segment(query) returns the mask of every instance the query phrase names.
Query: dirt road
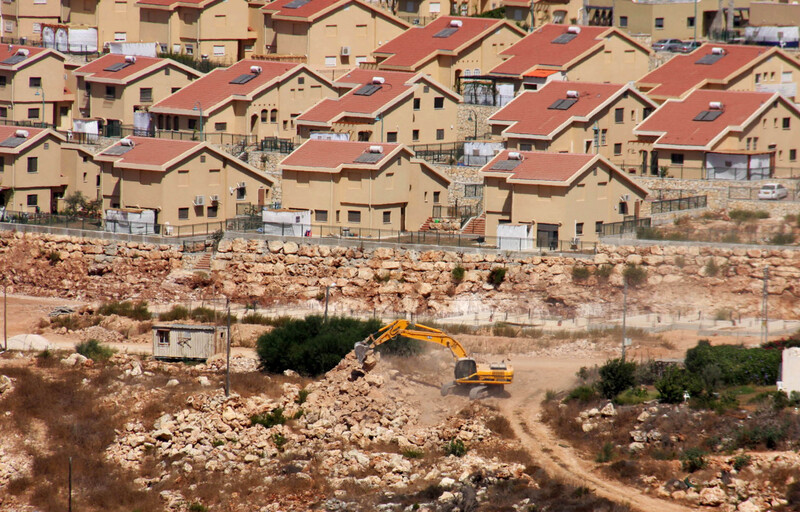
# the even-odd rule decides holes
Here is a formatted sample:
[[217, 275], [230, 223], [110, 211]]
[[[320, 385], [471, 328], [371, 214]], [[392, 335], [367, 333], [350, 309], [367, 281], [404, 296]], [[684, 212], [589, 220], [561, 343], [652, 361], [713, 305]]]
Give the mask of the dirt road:
[[633, 510], [644, 512], [684, 512], [693, 509], [649, 496], [636, 489], [607, 478], [594, 468], [594, 463], [583, 459], [566, 441], [560, 439], [540, 420], [541, 404], [547, 390], [564, 390], [576, 385], [575, 373], [583, 366], [590, 366], [603, 363], [606, 357], [593, 358], [575, 359], [567, 358], [520, 357], [514, 359], [515, 383], [509, 388], [510, 398], [498, 401], [500, 408], [511, 423], [515, 433], [537, 464], [553, 477], [560, 478], [573, 485], [587, 487], [596, 494], [617, 503], [626, 504]]

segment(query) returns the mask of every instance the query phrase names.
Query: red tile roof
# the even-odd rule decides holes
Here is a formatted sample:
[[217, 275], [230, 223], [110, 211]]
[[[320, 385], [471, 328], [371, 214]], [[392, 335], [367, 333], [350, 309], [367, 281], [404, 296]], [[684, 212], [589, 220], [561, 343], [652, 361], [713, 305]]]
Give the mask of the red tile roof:
[[[527, 91], [517, 97], [489, 118], [489, 124], [510, 124], [503, 134], [529, 136], [543, 138], [550, 138], [561, 128], [574, 121], [574, 118], [586, 118], [599, 107], [631, 87], [627, 85], [580, 82], [564, 82], [560, 81], [549, 83], [538, 91]], [[566, 110], [548, 108], [559, 100], [568, 99], [566, 91], [577, 91], [579, 100]]]
[[587, 166], [598, 155], [569, 153], [527, 152], [518, 152], [521, 157], [520, 163], [511, 171], [492, 169], [495, 164], [501, 161], [509, 160], [509, 150], [505, 150], [500, 153], [481, 169], [481, 173], [491, 173], [506, 174], [512, 180], [557, 182], [553, 184], [566, 184], [581, 170]]
[[[669, 98], [676, 98], [695, 88], [702, 86], [705, 81], [723, 81], [728, 78], [737, 75], [754, 64], [758, 58], [776, 49], [759, 46], [705, 44], [690, 54], [675, 56], [661, 66], [637, 81], [637, 87], [656, 86], [647, 92], [650, 97]], [[726, 55], [710, 65], [696, 64], [703, 57], [712, 54], [712, 49], [717, 47], [724, 49]]]
[[[683, 100], [668, 100], [635, 128], [634, 133], [638, 135], [658, 135], [656, 145], [670, 145], [700, 147], [705, 147], [731, 128], [741, 126], [759, 111], [761, 107], [772, 102], [778, 96], [774, 93], [703, 90], [695, 90]], [[698, 121], [692, 120], [699, 114], [710, 109], [709, 102], [720, 102], [724, 105], [722, 114], [713, 121]]]
[[273, 13], [273, 15], [307, 19], [313, 17], [322, 11], [327, 9], [338, 3], [344, 3], [345, 0], [311, 0], [297, 8], [287, 8], [284, 6], [295, 0], [278, 0], [267, 4], [262, 9], [264, 12]]
[[150, 6], [157, 7], [165, 7], [174, 8], [180, 6], [202, 8], [204, 4], [209, 2], [211, 0], [140, 0], [136, 3], [141, 7], [146, 7]]
[[[294, 63], [253, 60], [242, 60], [227, 68], [218, 68], [154, 105], [151, 110], [156, 111], [160, 109], [191, 111], [198, 101], [205, 114], [210, 113], [214, 107], [231, 100], [236, 96], [245, 96], [252, 93], [266, 84], [301, 66], [300, 64]], [[242, 84], [229, 83], [241, 75], [250, 74], [250, 66], [258, 66], [262, 68], [261, 73], [246, 83]]]
[[[326, 123], [335, 122], [340, 115], [346, 115], [350, 113], [363, 116], [372, 115], [391, 105], [400, 97], [414, 88], [414, 83], [408, 83], [417, 75], [413, 73], [355, 69], [338, 79], [336, 84], [360, 84], [339, 99], [325, 99], [309, 109], [296, 119], [296, 123], [303, 124], [303, 121], [318, 123]], [[379, 76], [385, 80], [380, 89], [373, 94], [368, 96], [354, 94], [364, 85], [372, 83], [372, 79]]]
[[552, 43], [559, 35], [566, 34], [570, 26], [548, 24], [541, 27], [501, 53], [501, 55], [511, 57], [490, 71], [491, 74], [498, 74], [520, 76], [535, 66], [540, 65], [561, 67], [571, 62], [576, 58], [593, 49], [604, 45], [604, 35], [613, 30], [608, 27], [580, 26], [580, 31], [575, 38], [565, 44]]
[[[497, 19], [441, 16], [424, 27], [408, 29], [402, 34], [375, 50], [375, 54], [392, 54], [387, 59], [379, 63], [379, 67], [387, 66], [394, 67], [411, 68], [441, 52], [452, 54], [466, 45], [470, 44], [491, 33], [495, 30], [507, 24], [504, 20]], [[460, 20], [462, 24], [450, 37], [433, 37], [439, 32], [450, 27], [451, 21]]]
[[[308, 140], [295, 150], [279, 164], [283, 167], [318, 168], [324, 169], [337, 170], [343, 167], [351, 167], [355, 165], [378, 165], [392, 153], [402, 146], [398, 144], [339, 141]], [[359, 156], [366, 153], [371, 146], [379, 146], [383, 148], [383, 158], [374, 164], [362, 164], [353, 162]]]
[[105, 71], [107, 67], [125, 62], [126, 56], [117, 54], [108, 54], [79, 68], [74, 72], [77, 74], [91, 74], [91, 78], [100, 79], [110, 79], [123, 81], [130, 76], [137, 74], [149, 68], [153, 68], [165, 61], [165, 59], [139, 56], [135, 57], [136, 61], [116, 72], [110, 71]]
[[119, 156], [107, 155], [109, 149], [118, 147], [122, 144], [118, 142], [97, 155], [98, 159], [103, 160], [111, 159], [117, 164], [122, 164], [126, 167], [135, 167], [140, 166], [149, 168], [156, 167], [161, 167], [178, 157], [196, 149], [202, 144], [201, 142], [131, 136], [126, 138], [134, 142], [134, 148]]
[[37, 58], [42, 56], [40, 55], [51, 50], [37, 47], [16, 45], [0, 44], [0, 62], [15, 56], [19, 50], [23, 49], [28, 51], [28, 56], [23, 60], [17, 64], [4, 64], [0, 63], [0, 69], [17, 69], [31, 62]]
[[45, 136], [43, 132], [49, 132], [49, 130], [40, 128], [0, 125], [0, 142], [16, 137], [17, 131], [21, 130], [28, 132], [27, 140], [14, 147], [0, 147], [0, 153], [9, 154], [15, 154], [20, 152], [27, 146], [31, 145], [36, 139], [42, 138]]

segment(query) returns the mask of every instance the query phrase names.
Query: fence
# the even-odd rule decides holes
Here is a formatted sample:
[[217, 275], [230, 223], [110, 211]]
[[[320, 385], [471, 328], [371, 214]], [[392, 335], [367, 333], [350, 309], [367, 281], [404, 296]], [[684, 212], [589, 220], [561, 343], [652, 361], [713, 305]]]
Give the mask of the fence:
[[658, 214], [691, 209], [703, 208], [707, 207], [707, 196], [692, 196], [690, 197], [654, 201], [651, 205], [651, 214]]
[[417, 14], [411, 13], [397, 13], [396, 16], [410, 24], [416, 26], [424, 26], [435, 20], [437, 16], [421, 16]]
[[277, 151], [283, 154], [291, 153], [294, 150], [295, 144], [293, 140], [289, 139], [274, 137], [265, 137], [260, 142], [260, 151]]
[[710, 170], [704, 166], [667, 165], [654, 166], [649, 161], [645, 164], [640, 161], [628, 161], [611, 159], [612, 163], [618, 166], [628, 174], [647, 177], [655, 177], [706, 180], [726, 180], [725, 176], [735, 175], [743, 177], [739, 179], [727, 179], [732, 182], [753, 181], [776, 178], [800, 179], [800, 166], [774, 166], [770, 168], [752, 168], [748, 169], [719, 167]]
[[[728, 199], [739, 200], [759, 200], [758, 195], [760, 187], [728, 187]], [[800, 201], [800, 188], [786, 188], [788, 196], [781, 200], [785, 201], [796, 202]]]
[[456, 218], [465, 219], [479, 215], [481, 209], [479, 205], [461, 205], [455, 206], [437, 205], [433, 205], [432, 210], [432, 218]]
[[651, 227], [651, 218], [641, 218], [639, 219], [633, 219], [622, 221], [623, 222], [607, 223], [603, 224], [602, 229], [602, 236], [619, 236], [625, 234], [635, 234], [639, 228], [647, 228]]
[[177, 140], [192, 141], [205, 141], [213, 144], [224, 145], [234, 145], [253, 146], [257, 144], [257, 137], [254, 135], [236, 134], [221, 132], [207, 132], [187, 131], [165, 130], [144, 130], [130, 126], [118, 126], [118, 127], [106, 125], [103, 130], [103, 136], [110, 137], [125, 137], [130, 135], [148, 137]]
[[64, 54], [83, 55], [87, 63], [102, 55], [95, 44], [91, 47], [88, 45], [79, 45], [74, 43], [70, 43], [66, 45], [62, 43], [47, 45], [40, 39], [32, 39], [24, 37], [19, 38], [7, 37], [0, 37], [0, 44], [23, 45], [54, 49]]

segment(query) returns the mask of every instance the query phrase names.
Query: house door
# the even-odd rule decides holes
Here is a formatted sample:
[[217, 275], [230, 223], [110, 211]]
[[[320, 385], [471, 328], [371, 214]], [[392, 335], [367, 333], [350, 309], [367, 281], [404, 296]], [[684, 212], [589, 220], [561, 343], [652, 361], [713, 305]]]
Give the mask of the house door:
[[656, 177], [659, 173], [658, 164], [658, 151], [651, 151], [650, 156], [650, 174]]
[[266, 201], [267, 189], [262, 187], [258, 189], [258, 205], [261, 207], [265, 205]]
[[405, 228], [406, 222], [406, 206], [401, 206], [400, 211], [400, 228], [399, 226], [400, 231], [405, 231], [406, 227]]
[[258, 124], [258, 115], [254, 113], [251, 117], [250, 122], [250, 133], [255, 135]]
[[642, 150], [641, 152], [640, 150], [641, 160], [641, 173], [643, 176], [646, 175], [647, 171], [648, 155], [647, 151]]
[[634, 219], [638, 219], [640, 215], [640, 205], [641, 201], [637, 200], [636, 199], [634, 206]]
[[536, 238], [537, 242], [537, 247], [546, 249], [555, 250], [558, 246], [558, 224], [541, 224], [537, 224], [537, 234]]

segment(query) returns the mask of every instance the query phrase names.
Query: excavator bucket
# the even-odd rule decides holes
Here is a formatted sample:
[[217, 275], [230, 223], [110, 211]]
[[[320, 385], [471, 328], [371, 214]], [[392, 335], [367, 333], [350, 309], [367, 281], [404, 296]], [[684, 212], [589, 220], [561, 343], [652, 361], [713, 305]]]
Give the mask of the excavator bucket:
[[367, 345], [362, 342], [357, 342], [354, 347], [354, 349], [357, 359], [360, 364], [363, 364], [368, 352], [371, 349]]

